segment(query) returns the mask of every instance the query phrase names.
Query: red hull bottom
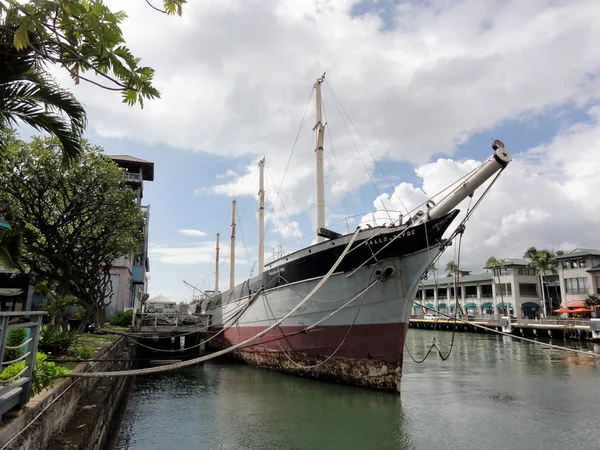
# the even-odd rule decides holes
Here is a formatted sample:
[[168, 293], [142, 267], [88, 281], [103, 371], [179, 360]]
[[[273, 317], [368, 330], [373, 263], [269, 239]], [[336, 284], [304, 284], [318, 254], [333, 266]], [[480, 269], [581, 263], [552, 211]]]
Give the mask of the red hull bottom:
[[[400, 392], [403, 350], [408, 324], [355, 325], [349, 330], [350, 326], [329, 326], [317, 328], [307, 333], [294, 334], [300, 331], [305, 327], [279, 327], [247, 347], [233, 352], [233, 356], [255, 366], [277, 371], [326, 381], [390, 391]], [[209, 343], [216, 348], [225, 348], [250, 338], [262, 331], [265, 327], [232, 327], [224, 332], [222, 336]]]

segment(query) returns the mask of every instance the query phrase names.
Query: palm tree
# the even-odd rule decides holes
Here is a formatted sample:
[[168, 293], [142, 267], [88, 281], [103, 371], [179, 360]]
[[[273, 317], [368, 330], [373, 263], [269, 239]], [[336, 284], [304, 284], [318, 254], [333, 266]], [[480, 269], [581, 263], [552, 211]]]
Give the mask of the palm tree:
[[[485, 264], [485, 269], [491, 269], [494, 276], [496, 276], [496, 280], [498, 285], [502, 289], [500, 278], [500, 269], [504, 268], [504, 260], [502, 259], [498, 260], [495, 256], [490, 256], [487, 260]], [[503, 308], [510, 317], [510, 311], [504, 300], [504, 296], [501, 290], [501, 296]]]
[[458, 264], [454, 261], [449, 261], [447, 264], [445, 269], [447, 273], [446, 277], [451, 277], [455, 275], [459, 270]]
[[529, 267], [535, 270], [540, 282], [540, 286], [542, 295], [542, 300], [544, 317], [547, 317], [547, 311], [546, 298], [544, 286], [544, 275], [548, 272], [557, 273], [555, 261], [553, 259], [554, 256], [551, 251], [543, 250], [537, 251], [532, 257], [530, 251], [535, 247], [531, 247], [524, 255], [530, 259]]
[[41, 64], [36, 52], [42, 51], [36, 47], [35, 38], [27, 49], [18, 51], [13, 46], [14, 33], [10, 29], [2, 28], [0, 32], [0, 128], [6, 128], [17, 124], [21, 121], [41, 131], [45, 131], [57, 137], [62, 147], [64, 157], [66, 162], [82, 154], [81, 136], [86, 124], [86, 115], [83, 105], [78, 102], [73, 95], [59, 86], [54, 79], [49, 76]]
[[600, 306], [600, 297], [596, 294], [591, 294], [586, 297], [586, 298], [584, 302], [585, 307], [592, 309], [594, 313], [594, 316], [597, 317], [597, 310]]

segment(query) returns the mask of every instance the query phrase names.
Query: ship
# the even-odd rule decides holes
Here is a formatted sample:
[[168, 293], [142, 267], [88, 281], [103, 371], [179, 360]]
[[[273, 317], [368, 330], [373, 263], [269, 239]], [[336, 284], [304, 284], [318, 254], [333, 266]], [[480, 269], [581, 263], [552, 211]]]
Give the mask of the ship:
[[428, 268], [451, 243], [453, 236], [464, 231], [464, 219], [453, 225], [459, 213], [457, 206], [487, 181], [493, 179], [488, 188], [513, 159], [500, 140], [493, 141], [491, 156], [473, 171], [461, 179], [440, 199], [428, 201], [415, 213], [385, 225], [359, 227], [353, 233], [342, 234], [325, 228], [324, 160], [321, 86], [325, 81], [324, 75], [314, 82], [316, 116], [315, 131], [316, 179], [316, 243], [264, 264], [264, 159], [259, 162], [259, 225], [258, 274], [234, 286], [235, 216], [235, 201], [232, 218], [230, 289], [218, 292], [218, 255], [215, 292], [203, 299], [201, 312], [209, 317], [214, 335], [206, 345], [215, 349], [231, 348], [233, 356], [249, 364], [276, 371], [321, 380], [400, 393], [405, 339], [412, 308], [419, 282]]

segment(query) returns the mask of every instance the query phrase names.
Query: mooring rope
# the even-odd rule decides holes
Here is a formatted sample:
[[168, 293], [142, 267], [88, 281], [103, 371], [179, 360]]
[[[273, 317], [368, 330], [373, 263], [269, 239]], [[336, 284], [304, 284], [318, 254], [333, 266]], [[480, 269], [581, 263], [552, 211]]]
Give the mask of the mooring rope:
[[81, 378], [99, 378], [121, 376], [130, 376], [164, 372], [190, 366], [213, 359], [236, 350], [245, 346], [262, 337], [277, 327], [293, 314], [313, 296], [328, 280], [335, 271], [346, 255], [354, 243], [361, 229], [357, 228], [340, 256], [327, 273], [314, 288], [310, 291], [308, 295], [283, 317], [276, 322], [254, 336], [227, 348], [201, 357], [164, 366], [142, 369], [108, 372], [73, 374], [66, 375]]

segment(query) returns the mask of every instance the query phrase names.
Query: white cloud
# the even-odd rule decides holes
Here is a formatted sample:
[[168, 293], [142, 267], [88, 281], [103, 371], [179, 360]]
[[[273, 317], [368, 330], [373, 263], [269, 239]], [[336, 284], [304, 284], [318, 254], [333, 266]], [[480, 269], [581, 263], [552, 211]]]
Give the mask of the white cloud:
[[201, 237], [206, 236], [206, 233], [200, 230], [194, 229], [181, 229], [177, 231], [180, 232], [178, 233], [188, 236]]
[[[600, 162], [597, 156], [600, 152], [600, 116], [598, 109], [593, 108], [589, 110], [590, 121], [576, 124], [564, 130], [547, 143], [522, 153], [513, 154], [514, 160], [503, 173], [467, 224], [461, 251], [461, 260], [465, 267], [479, 271], [489, 256], [493, 255], [499, 258], [522, 257], [525, 250], [531, 246], [556, 250], [571, 250], [576, 247], [600, 248], [600, 216], [597, 212], [600, 208], [600, 176]], [[456, 180], [479, 163], [475, 161], [458, 162], [446, 159], [440, 159], [435, 162], [417, 167], [416, 172], [423, 182], [423, 189], [404, 183], [397, 187], [396, 191], [410, 208], [429, 198], [452, 180]], [[394, 196], [385, 200], [395, 209], [400, 207], [398, 199]], [[453, 259], [455, 247], [450, 247], [444, 260]], [[460, 206], [464, 214], [468, 200]], [[385, 220], [381, 210], [378, 214], [378, 220]], [[363, 222], [371, 220], [371, 216], [364, 216]]]
[[[210, 0], [187, 3], [183, 19], [153, 14], [143, 2], [128, 2], [125, 7], [130, 17], [123, 26], [125, 36], [135, 53], [156, 69], [156, 81], [163, 99], [148, 102], [144, 110], [124, 107], [117, 96], [98, 95], [98, 88], [83, 84], [73, 89], [88, 107], [90, 128], [100, 134], [228, 156], [266, 157], [277, 188], [280, 183], [313, 80], [326, 70], [337, 95], [355, 124], [378, 160], [404, 160], [421, 165], [436, 153], [451, 155], [456, 145], [474, 133], [490, 129], [511, 118], [529, 119], [564, 104], [585, 104], [597, 98], [598, 77], [590, 76], [600, 67], [600, 30], [595, 20], [600, 14], [600, 2], [593, 0], [561, 1], [483, 0], [402, 2], [388, 11], [396, 28], [382, 31], [382, 20], [373, 14], [353, 18], [349, 13], [358, 1], [253, 0], [239, 1]], [[369, 181], [364, 171], [373, 171], [372, 159], [362, 146], [362, 159], [347, 135], [326, 84], [323, 94], [334, 146], [326, 139], [326, 168], [329, 186], [335, 185], [334, 158], [349, 192]], [[312, 127], [315, 115], [310, 108], [280, 195], [291, 215], [306, 210], [314, 201]], [[213, 187], [212, 192], [229, 196], [256, 193], [254, 163], [229, 181]], [[123, 2], [111, 0], [112, 7], [124, 8]], [[331, 187], [330, 199], [340, 198]]]

